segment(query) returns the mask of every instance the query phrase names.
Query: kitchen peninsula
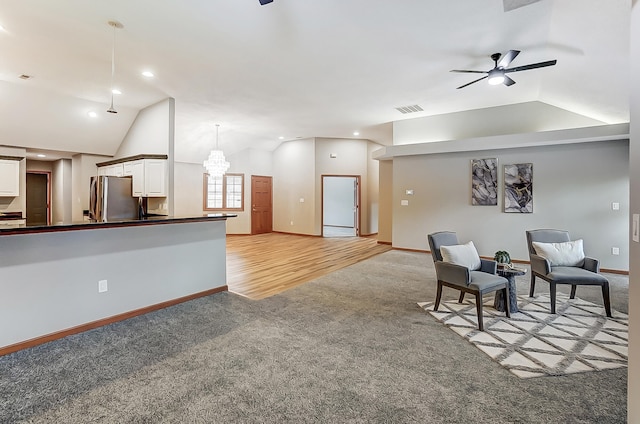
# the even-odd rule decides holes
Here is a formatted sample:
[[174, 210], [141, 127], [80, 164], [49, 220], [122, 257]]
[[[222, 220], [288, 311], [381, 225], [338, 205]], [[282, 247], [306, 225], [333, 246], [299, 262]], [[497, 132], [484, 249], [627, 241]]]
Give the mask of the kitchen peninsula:
[[226, 219], [237, 216], [223, 213], [192, 217], [152, 217], [135, 220], [124, 220], [109, 222], [86, 222], [41, 226], [23, 226], [0, 230], [0, 355], [138, 315], [188, 300], [226, 290]]

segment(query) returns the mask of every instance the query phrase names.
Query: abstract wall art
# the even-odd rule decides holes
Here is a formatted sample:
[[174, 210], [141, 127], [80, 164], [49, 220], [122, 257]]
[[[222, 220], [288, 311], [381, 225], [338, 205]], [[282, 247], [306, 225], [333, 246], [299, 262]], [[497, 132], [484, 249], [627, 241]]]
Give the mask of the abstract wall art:
[[533, 170], [533, 163], [526, 163], [522, 164], [504, 165], [504, 212], [511, 213], [533, 213], [533, 192], [532, 188]]
[[497, 205], [497, 200], [498, 194], [497, 177], [498, 171], [496, 158], [489, 158], [487, 159], [472, 159], [472, 205], [488, 205], [493, 206]]

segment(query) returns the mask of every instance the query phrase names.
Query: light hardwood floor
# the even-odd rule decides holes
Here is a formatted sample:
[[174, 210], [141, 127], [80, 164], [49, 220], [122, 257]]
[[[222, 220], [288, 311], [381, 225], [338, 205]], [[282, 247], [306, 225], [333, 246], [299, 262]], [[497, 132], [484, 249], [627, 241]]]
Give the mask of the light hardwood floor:
[[378, 244], [375, 238], [369, 237], [327, 238], [279, 233], [270, 233], [257, 235], [227, 235], [227, 283], [229, 291], [253, 299], [262, 299], [279, 293], [334, 271], [391, 249], [389, 245]]

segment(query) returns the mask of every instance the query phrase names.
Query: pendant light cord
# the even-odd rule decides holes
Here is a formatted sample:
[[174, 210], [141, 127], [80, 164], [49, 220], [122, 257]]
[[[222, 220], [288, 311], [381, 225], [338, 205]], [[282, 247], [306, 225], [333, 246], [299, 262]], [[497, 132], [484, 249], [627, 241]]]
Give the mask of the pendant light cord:
[[116, 25], [113, 25], [113, 33], [112, 52], [112, 56], [111, 77], [111, 105], [113, 109], [113, 95], [114, 97], [113, 91], [114, 85], [115, 63], [115, 52], [116, 30]]
[[217, 124], [216, 125], [216, 150], [219, 150], [218, 142], [219, 138], [219, 132], [218, 134], [219, 126], [221, 125]]

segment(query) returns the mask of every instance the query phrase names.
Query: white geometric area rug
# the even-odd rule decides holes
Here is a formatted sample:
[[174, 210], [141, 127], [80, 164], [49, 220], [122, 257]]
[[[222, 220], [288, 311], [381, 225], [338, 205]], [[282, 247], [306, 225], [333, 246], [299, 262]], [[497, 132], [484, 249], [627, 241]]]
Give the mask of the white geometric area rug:
[[526, 378], [619, 368], [627, 366], [628, 350], [628, 316], [620, 312], [612, 311], [613, 318], [607, 318], [603, 307], [578, 298], [570, 299], [567, 294], [557, 293], [556, 314], [550, 314], [550, 300], [548, 294], [535, 297], [518, 296], [519, 313], [511, 313], [511, 319], [493, 308], [493, 298], [485, 301], [483, 312], [485, 332], [478, 331], [475, 303], [466, 300], [459, 304], [456, 300], [441, 302], [438, 312], [433, 311], [433, 302], [422, 302], [417, 304], [423, 309], [519, 377]]

